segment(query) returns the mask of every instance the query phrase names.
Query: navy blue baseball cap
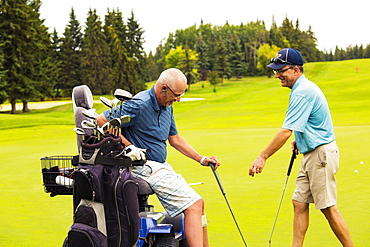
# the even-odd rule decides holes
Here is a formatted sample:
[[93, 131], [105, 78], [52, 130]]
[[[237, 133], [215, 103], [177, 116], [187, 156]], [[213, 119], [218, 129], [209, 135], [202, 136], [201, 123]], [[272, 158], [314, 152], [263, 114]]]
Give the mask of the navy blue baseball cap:
[[271, 58], [270, 63], [267, 67], [272, 69], [274, 70], [278, 70], [286, 66], [287, 65], [297, 65], [301, 66], [304, 64], [302, 56], [298, 50], [291, 48], [285, 48], [281, 50], [280, 50], [274, 58]]

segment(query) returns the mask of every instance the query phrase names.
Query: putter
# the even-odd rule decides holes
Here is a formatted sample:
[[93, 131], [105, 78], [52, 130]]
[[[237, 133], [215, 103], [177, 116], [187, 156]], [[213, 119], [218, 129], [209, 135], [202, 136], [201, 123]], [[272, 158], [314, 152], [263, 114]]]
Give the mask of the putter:
[[245, 246], [247, 247], [247, 245], [243, 235], [235, 217], [230, 205], [227, 199], [226, 194], [219, 178], [217, 171], [215, 169], [215, 164], [213, 163], [209, 163], [209, 165], [211, 168], [217, 181], [221, 191], [223, 195], [228, 206], [230, 212], [233, 218], [237, 228]]
[[294, 161], [294, 160], [296, 157], [296, 152], [295, 154], [296, 148], [294, 148], [292, 152], [292, 154], [289, 165], [287, 173], [287, 175], [286, 179], [280, 200], [276, 214], [272, 229], [269, 240], [269, 246], [271, 247], [272, 243], [272, 238], [275, 227], [277, 220], [280, 209], [284, 195], [288, 181], [292, 168]]

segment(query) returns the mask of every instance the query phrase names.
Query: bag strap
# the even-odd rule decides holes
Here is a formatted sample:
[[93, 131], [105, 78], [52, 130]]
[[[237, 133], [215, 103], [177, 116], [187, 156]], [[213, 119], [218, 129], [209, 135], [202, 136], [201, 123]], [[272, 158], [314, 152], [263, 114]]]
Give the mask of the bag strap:
[[130, 167], [132, 166], [132, 162], [130, 158], [129, 157], [125, 158], [115, 158], [107, 156], [96, 156], [93, 163], [92, 162], [88, 160], [80, 159], [80, 155], [75, 155], [72, 160], [72, 164], [75, 166], [82, 163], [85, 164], [92, 164], [90, 165], [98, 164], [115, 166]]

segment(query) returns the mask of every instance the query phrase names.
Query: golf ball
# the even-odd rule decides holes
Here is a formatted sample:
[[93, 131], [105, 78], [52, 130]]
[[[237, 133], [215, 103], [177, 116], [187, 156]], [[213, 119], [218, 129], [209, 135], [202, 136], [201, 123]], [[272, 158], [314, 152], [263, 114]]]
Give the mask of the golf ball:
[[355, 173], [359, 172], [357, 171], [359, 170], [354, 170]]
[[360, 164], [363, 164], [365, 162], [361, 161]]

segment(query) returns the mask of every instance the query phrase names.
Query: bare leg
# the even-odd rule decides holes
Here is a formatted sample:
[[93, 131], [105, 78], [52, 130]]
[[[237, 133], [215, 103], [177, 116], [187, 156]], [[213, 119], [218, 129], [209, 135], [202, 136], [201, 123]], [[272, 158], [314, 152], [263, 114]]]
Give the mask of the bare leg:
[[331, 228], [337, 237], [344, 247], [352, 247], [354, 246], [352, 241], [350, 235], [348, 227], [337, 206], [338, 205], [335, 205], [321, 210], [322, 212], [325, 216], [329, 223]]
[[206, 227], [202, 228], [202, 220], [201, 218], [204, 213], [204, 201], [201, 199], [196, 202], [191, 206], [184, 211], [185, 219], [185, 233], [187, 242], [189, 247], [207, 247], [208, 245], [208, 238], [207, 229]]
[[293, 200], [294, 212], [294, 219], [293, 240], [292, 247], [302, 247], [304, 241], [305, 235], [307, 231], [309, 223], [309, 204], [300, 202]]

